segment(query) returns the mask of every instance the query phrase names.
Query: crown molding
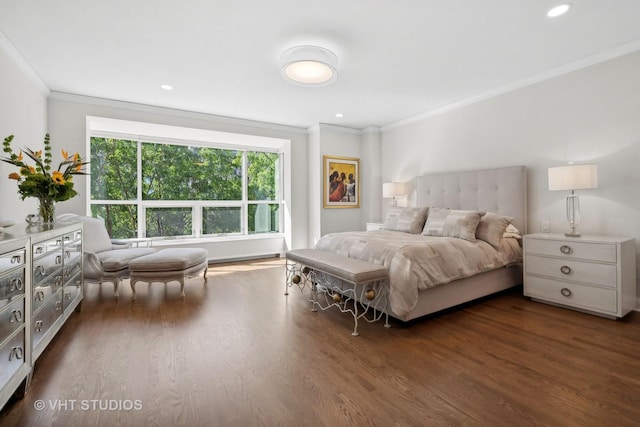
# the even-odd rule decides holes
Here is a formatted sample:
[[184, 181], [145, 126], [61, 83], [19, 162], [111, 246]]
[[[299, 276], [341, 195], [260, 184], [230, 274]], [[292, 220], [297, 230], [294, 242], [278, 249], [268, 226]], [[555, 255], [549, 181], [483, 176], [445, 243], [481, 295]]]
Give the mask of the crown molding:
[[417, 122], [457, 109], [473, 104], [535, 84], [594, 65], [628, 54], [635, 52], [640, 50], [640, 39], [623, 44], [619, 46], [561, 66], [536, 75], [485, 93], [447, 104], [417, 115], [391, 123], [381, 127], [382, 132]]
[[162, 115], [223, 123], [284, 132], [303, 134], [307, 134], [307, 129], [298, 127], [277, 124], [230, 117], [192, 111], [150, 105], [110, 99], [94, 97], [64, 92], [50, 91], [49, 99], [115, 108], [125, 109]]
[[18, 51], [1, 29], [0, 32], [0, 47], [9, 57], [15, 64], [34, 85], [41, 92], [48, 97], [51, 92], [49, 88]]

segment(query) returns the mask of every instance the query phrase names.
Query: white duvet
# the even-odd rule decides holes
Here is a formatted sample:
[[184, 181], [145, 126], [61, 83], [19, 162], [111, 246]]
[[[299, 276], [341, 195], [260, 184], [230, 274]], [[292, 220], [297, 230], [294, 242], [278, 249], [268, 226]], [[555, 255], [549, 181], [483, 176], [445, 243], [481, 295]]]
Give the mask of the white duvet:
[[499, 251], [481, 239], [474, 242], [456, 238], [424, 236], [417, 234], [380, 230], [382, 231], [331, 233], [322, 237], [315, 246], [315, 248], [382, 265], [389, 269], [390, 294], [390, 306], [394, 313], [402, 317], [414, 308], [418, 300], [419, 291], [484, 272], [522, 261], [522, 251], [516, 239], [504, 238]]

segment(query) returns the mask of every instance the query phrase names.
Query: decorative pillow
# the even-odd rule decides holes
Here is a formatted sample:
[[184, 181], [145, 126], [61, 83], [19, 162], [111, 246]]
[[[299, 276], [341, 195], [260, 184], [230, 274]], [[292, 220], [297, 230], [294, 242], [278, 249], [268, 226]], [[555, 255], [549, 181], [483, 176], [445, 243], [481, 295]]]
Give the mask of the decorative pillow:
[[422, 233], [422, 235], [444, 237], [453, 237], [475, 242], [477, 237], [475, 235], [477, 227], [484, 212], [480, 211], [460, 210], [454, 210], [439, 208], [430, 208], [428, 217]]
[[521, 239], [522, 237], [519, 231], [513, 224], [509, 224], [503, 234], [504, 239], [505, 238], [512, 238]]
[[428, 212], [428, 207], [413, 208], [403, 207], [392, 207], [387, 215], [382, 229], [387, 230], [405, 232], [416, 234], [421, 232], [425, 223]]
[[476, 230], [476, 238], [485, 241], [497, 249], [500, 249], [500, 244], [503, 238], [503, 235], [508, 227], [514, 219], [513, 217], [504, 216], [492, 212], [488, 212], [482, 216], [479, 224]]

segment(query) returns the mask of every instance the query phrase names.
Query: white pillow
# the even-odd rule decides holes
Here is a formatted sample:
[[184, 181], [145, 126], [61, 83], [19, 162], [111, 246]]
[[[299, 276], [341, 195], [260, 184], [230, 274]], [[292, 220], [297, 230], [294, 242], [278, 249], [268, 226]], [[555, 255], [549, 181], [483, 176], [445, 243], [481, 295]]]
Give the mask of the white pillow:
[[488, 212], [482, 216], [479, 224], [476, 230], [476, 238], [485, 241], [490, 244], [496, 249], [500, 249], [500, 245], [507, 228], [515, 218], [497, 214], [492, 212]]
[[383, 226], [383, 230], [387, 230], [404, 232], [416, 234], [420, 233], [423, 229], [428, 213], [428, 208], [424, 207], [417, 207], [413, 208], [405, 207], [392, 207], [386, 217]]
[[476, 242], [476, 230], [484, 212], [471, 210], [458, 210], [438, 208], [430, 208], [426, 223], [423, 230], [422, 235], [444, 237], [452, 237], [459, 238], [473, 242]]

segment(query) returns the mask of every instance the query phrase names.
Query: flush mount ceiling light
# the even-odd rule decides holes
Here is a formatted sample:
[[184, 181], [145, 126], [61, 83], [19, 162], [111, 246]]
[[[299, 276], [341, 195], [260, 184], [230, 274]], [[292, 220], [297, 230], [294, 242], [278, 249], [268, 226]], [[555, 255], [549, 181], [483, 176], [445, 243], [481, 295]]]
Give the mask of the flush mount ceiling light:
[[284, 79], [293, 84], [304, 86], [322, 86], [327, 85], [333, 82], [337, 79], [337, 72], [338, 58], [334, 53], [324, 48], [316, 46], [305, 45], [291, 48], [282, 53], [280, 62], [281, 66], [281, 74]]
[[565, 3], [554, 7], [547, 12], [547, 16], [550, 17], [557, 17], [564, 14], [570, 10], [573, 4], [569, 3]]
[[173, 90], [173, 87], [171, 85], [167, 84], [161, 84], [160, 87], [165, 90], [169, 90], [167, 91]]

